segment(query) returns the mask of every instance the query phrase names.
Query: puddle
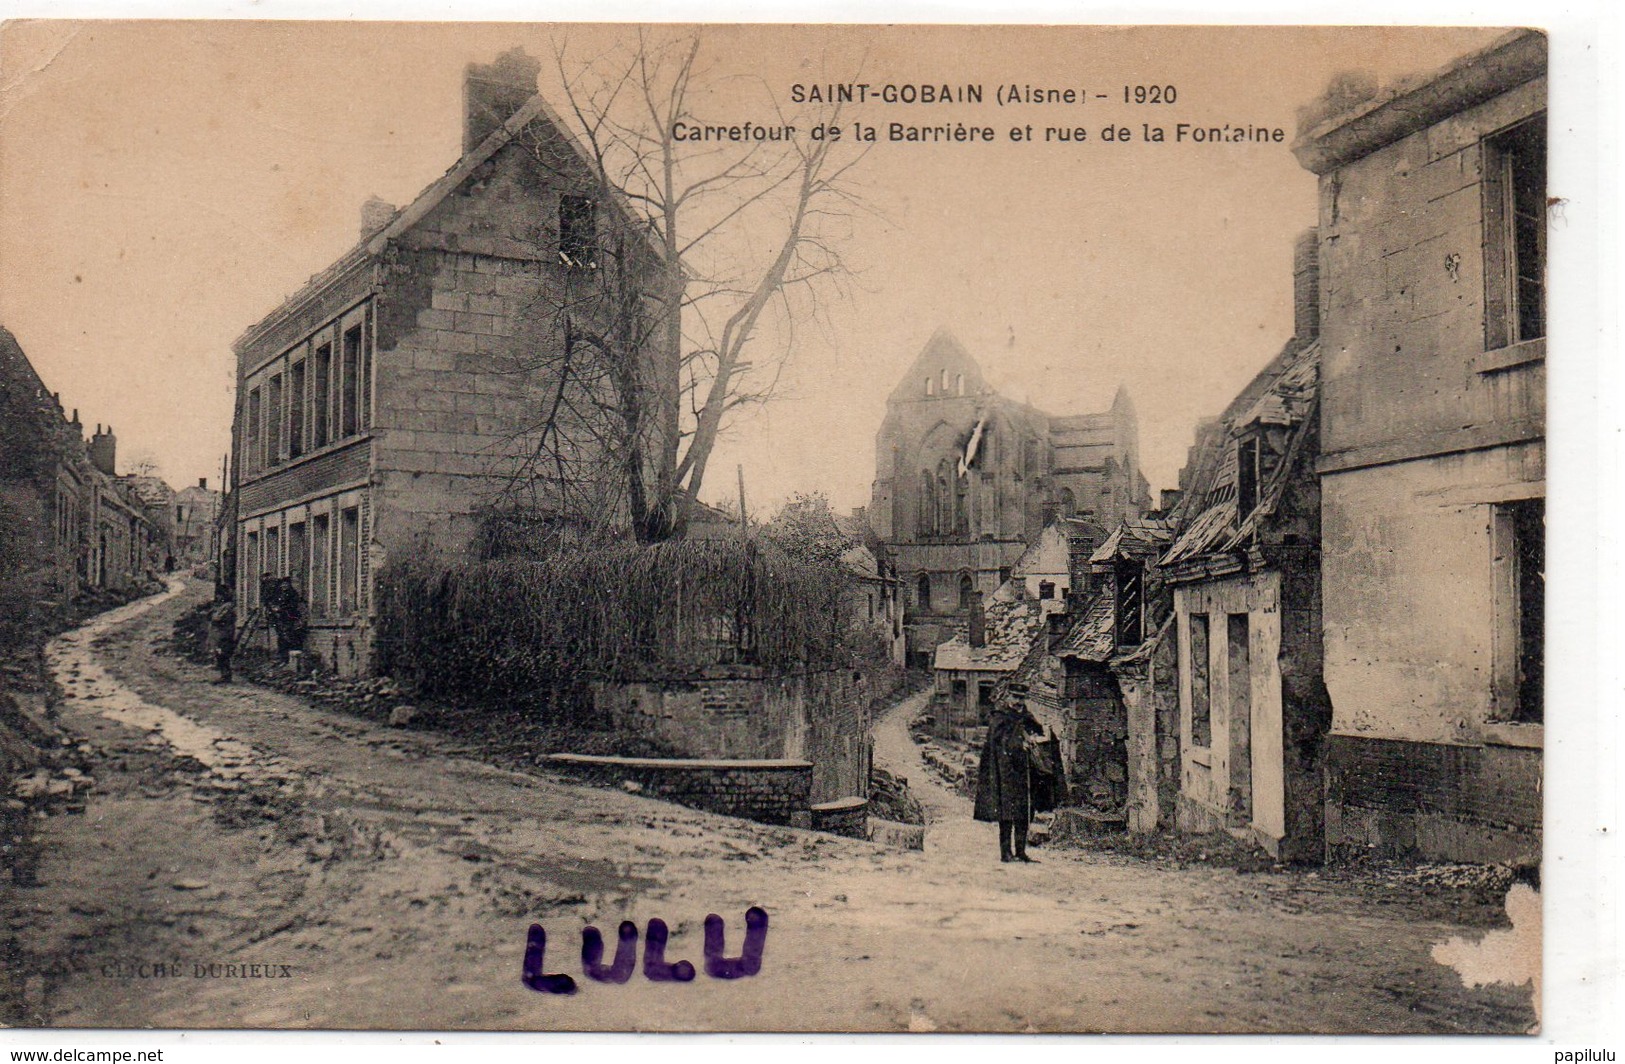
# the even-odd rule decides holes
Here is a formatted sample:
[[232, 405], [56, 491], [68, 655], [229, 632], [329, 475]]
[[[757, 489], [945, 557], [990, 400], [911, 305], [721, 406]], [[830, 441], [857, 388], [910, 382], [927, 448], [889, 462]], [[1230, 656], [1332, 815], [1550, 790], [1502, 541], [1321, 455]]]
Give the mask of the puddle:
[[270, 767], [275, 763], [248, 745], [162, 706], [151, 704], [117, 681], [97, 661], [91, 645], [111, 629], [181, 594], [183, 583], [174, 580], [164, 592], [128, 604], [100, 615], [83, 626], [56, 638], [46, 647], [46, 658], [67, 702], [76, 702], [106, 718], [135, 730], [152, 733], [179, 755], [196, 760], [218, 777], [233, 780], [247, 778], [275, 781], [290, 778], [289, 770]]

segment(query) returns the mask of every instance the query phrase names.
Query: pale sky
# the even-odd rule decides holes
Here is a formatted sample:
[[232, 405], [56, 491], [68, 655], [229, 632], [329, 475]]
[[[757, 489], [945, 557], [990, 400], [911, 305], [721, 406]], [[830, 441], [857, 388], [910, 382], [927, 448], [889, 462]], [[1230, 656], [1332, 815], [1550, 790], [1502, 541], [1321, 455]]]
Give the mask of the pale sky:
[[[864, 196], [880, 217], [859, 219], [843, 247], [857, 274], [815, 327], [800, 329], [781, 399], [735, 424], [712, 462], [703, 497], [730, 498], [742, 463], [753, 512], [769, 510], [794, 491], [825, 491], [839, 508], [867, 503], [884, 399], [937, 326], [949, 326], [1006, 393], [1058, 414], [1103, 408], [1123, 383], [1139, 408], [1143, 470], [1155, 489], [1173, 485], [1198, 418], [1215, 414], [1291, 334], [1291, 243], [1315, 218], [1315, 181], [1289, 154], [1295, 115], [1339, 70], [1368, 70], [1382, 80], [1437, 66], [1496, 37], [1496, 31], [1460, 29], [711, 27], [705, 45], [713, 75], [736, 87], [718, 122], [761, 117], [770, 95], [785, 99], [793, 82], [860, 80], [873, 84], [983, 84], [982, 106], [849, 107], [847, 121], [988, 124], [999, 134], [993, 145], [877, 145], [862, 164]], [[619, 27], [426, 23], [40, 23], [7, 24], [0, 52], [0, 314], [48, 383], [85, 422], [116, 427], [122, 463], [150, 454], [174, 487], [218, 477], [230, 430], [233, 338], [355, 243], [360, 205], [371, 193], [404, 204], [454, 162], [459, 148], [462, 68], [518, 44], [545, 58], [561, 33], [584, 54], [632, 31]], [[1143, 123], [1283, 126], [1287, 144], [1142, 144]], [[994, 88], [1011, 83], [1087, 88], [1113, 97], [1081, 106], [996, 106]], [[1005, 131], [1024, 124], [1088, 127], [1085, 144], [1012, 144]], [[1123, 105], [1123, 85], [1176, 85], [1174, 106]], [[1101, 144], [1097, 130], [1109, 122], [1134, 131], [1131, 144]], [[544, 66], [541, 91], [557, 101], [555, 73]]]

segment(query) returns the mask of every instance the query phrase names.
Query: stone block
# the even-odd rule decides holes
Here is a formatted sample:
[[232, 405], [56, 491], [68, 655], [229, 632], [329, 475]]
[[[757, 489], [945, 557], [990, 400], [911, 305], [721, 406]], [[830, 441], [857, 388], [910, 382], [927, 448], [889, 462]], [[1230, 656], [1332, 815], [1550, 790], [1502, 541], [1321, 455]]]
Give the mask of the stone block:
[[472, 354], [475, 350], [475, 338], [473, 333], [442, 331], [436, 331], [431, 334], [434, 346], [440, 351], [456, 354]]
[[431, 298], [431, 308], [438, 311], [455, 312], [467, 312], [470, 308], [470, 297], [465, 293], [458, 292], [453, 289], [435, 288]]
[[416, 322], [418, 329], [441, 330], [449, 330], [455, 327], [455, 314], [450, 311], [431, 308], [418, 311]]

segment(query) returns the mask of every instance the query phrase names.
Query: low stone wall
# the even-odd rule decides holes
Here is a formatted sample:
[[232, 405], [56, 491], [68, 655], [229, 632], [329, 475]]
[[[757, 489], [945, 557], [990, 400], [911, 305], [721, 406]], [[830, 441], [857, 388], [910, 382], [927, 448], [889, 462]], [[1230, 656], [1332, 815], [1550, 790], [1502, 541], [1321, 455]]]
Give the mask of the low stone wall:
[[[865, 672], [842, 669], [784, 675], [770, 674], [749, 665], [715, 666], [694, 677], [644, 683], [595, 683], [593, 693], [595, 712], [623, 734], [647, 737], [701, 759], [804, 759], [813, 765], [813, 801], [831, 801], [849, 795], [866, 795], [870, 765], [869, 706], [877, 687]], [[883, 671], [875, 676], [888, 686], [896, 681]]]
[[778, 826], [812, 827], [810, 808], [814, 766], [808, 761], [792, 759], [752, 760], [653, 759], [571, 754], [550, 754], [547, 765], [583, 780], [602, 785], [636, 784], [636, 793], [711, 812]]
[[867, 839], [868, 802], [864, 798], [853, 796], [813, 805], [811, 809], [811, 825], [814, 830], [856, 839]]

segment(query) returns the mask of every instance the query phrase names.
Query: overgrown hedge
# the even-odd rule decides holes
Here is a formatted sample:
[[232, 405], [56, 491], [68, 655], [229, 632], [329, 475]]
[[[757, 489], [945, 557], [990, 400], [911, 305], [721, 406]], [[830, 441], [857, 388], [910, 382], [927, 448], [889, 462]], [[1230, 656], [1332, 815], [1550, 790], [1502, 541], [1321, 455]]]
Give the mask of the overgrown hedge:
[[538, 557], [447, 564], [418, 558], [392, 562], [380, 573], [378, 646], [381, 668], [427, 693], [553, 700], [584, 689], [591, 681], [685, 677], [717, 663], [745, 663], [781, 672], [849, 664], [859, 649], [847, 644], [848, 625], [840, 613], [845, 576], [837, 563], [794, 557], [765, 537], [745, 536], [660, 543], [561, 541]]

